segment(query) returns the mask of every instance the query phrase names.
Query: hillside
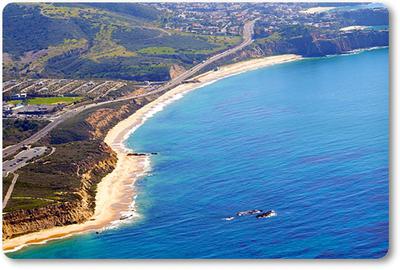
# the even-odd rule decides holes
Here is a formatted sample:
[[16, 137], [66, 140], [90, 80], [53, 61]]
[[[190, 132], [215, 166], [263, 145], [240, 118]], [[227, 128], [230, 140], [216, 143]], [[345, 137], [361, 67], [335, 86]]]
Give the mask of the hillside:
[[43, 77], [64, 78], [100, 78], [121, 79], [142, 81], [149, 80], [160, 81], [169, 79], [169, 69], [174, 64], [178, 64], [184, 67], [188, 67], [206, 58], [208, 55], [227, 48], [240, 41], [238, 36], [217, 37], [217, 36], [185, 34], [166, 30], [159, 27], [159, 20], [162, 15], [159, 10], [139, 4], [123, 4], [113, 5], [105, 3], [57, 4], [39, 3], [41, 4], [8, 4], [3, 12], [4, 30], [4, 79], [11, 79], [24, 77], [39, 78]]

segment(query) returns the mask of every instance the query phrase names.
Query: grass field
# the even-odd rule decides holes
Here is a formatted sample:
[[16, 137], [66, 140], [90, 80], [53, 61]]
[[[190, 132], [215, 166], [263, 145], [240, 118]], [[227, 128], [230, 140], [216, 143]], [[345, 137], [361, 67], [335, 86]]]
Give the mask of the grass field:
[[[63, 103], [64, 104], [70, 104], [74, 102], [80, 101], [83, 97], [46, 97], [42, 98], [35, 98], [29, 99], [25, 102], [29, 105], [50, 105]], [[19, 100], [8, 101], [9, 104], [17, 104], [22, 102]]]

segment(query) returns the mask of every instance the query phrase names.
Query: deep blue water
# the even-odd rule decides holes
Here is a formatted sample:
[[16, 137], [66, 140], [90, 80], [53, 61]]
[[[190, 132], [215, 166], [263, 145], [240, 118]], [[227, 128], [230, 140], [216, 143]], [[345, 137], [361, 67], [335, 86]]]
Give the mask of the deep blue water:
[[[138, 151], [159, 152], [152, 159], [152, 174], [137, 183], [138, 192], [137, 205], [141, 217], [138, 221], [98, 235], [91, 233], [49, 243], [41, 246], [32, 246], [8, 255], [17, 258], [378, 258], [384, 256], [388, 248], [388, 49], [380, 49], [352, 55], [305, 60], [273, 66], [227, 78], [190, 93], [153, 117], [130, 137], [127, 143]], [[222, 219], [239, 211], [256, 208], [274, 209], [278, 216], [267, 219], [256, 219], [253, 215], [228, 221]]]

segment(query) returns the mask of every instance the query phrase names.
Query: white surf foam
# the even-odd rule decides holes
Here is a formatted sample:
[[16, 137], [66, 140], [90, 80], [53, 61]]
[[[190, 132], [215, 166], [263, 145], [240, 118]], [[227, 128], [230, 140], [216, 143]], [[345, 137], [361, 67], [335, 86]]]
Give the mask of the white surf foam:
[[370, 51], [378, 49], [388, 48], [388, 46], [375, 46], [377, 47], [372, 47], [359, 49], [355, 49], [342, 54], [337, 54], [329, 55], [325, 56], [328, 58], [340, 56], [348, 56], [358, 54], [366, 51]]

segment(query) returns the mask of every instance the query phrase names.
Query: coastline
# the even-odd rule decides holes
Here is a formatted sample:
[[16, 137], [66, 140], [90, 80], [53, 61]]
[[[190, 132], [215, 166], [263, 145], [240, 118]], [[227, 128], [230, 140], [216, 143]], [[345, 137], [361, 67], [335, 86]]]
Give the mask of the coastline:
[[28, 245], [37, 244], [42, 244], [48, 241], [63, 238], [82, 233], [107, 229], [116, 226], [116, 224], [130, 220], [138, 217], [134, 210], [135, 197], [135, 191], [133, 186], [135, 182], [148, 172], [150, 168], [150, 158], [147, 156], [126, 156], [131, 151], [124, 146], [125, 140], [150, 117], [161, 110], [167, 105], [181, 98], [184, 94], [224, 78], [241, 73], [277, 64], [294, 61], [302, 59], [301, 55], [285, 54], [244, 61], [220, 67], [217, 71], [209, 71], [192, 78], [197, 82], [192, 82], [179, 85], [138, 110], [133, 114], [124, 120], [120, 122], [110, 130], [104, 140], [116, 153], [118, 161], [114, 170], [109, 174], [98, 184], [96, 196], [96, 206], [94, 215], [90, 220], [81, 224], [76, 224], [53, 228], [21, 236], [3, 241], [3, 251], [8, 252], [16, 251]]

